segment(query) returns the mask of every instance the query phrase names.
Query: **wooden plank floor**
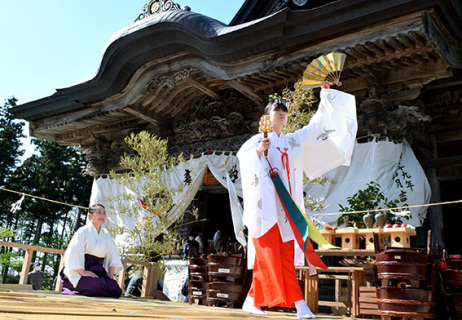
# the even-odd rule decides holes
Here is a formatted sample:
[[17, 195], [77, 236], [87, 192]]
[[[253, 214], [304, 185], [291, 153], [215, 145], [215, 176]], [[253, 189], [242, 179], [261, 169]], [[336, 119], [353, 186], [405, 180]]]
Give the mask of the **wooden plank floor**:
[[[81, 296], [69, 296], [47, 291], [13, 290], [0, 290], [0, 319], [42, 320], [87, 319], [147, 319], [204, 320], [259, 319], [286, 320], [297, 319], [296, 313], [278, 312], [271, 312], [267, 315], [259, 316], [251, 315], [236, 308], [214, 307], [166, 301], [128, 298], [115, 299], [105, 298], [93, 298]], [[316, 319], [355, 319], [346, 317], [338, 317], [326, 315], [318, 315]]]

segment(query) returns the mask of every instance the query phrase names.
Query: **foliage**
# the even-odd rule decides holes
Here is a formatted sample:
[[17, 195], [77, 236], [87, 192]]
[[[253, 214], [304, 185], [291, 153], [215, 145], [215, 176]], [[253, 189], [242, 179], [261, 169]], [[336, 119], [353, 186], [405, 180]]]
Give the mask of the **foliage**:
[[[60, 146], [53, 142], [35, 139], [32, 142], [37, 146], [36, 150], [40, 153], [32, 156], [15, 169], [10, 178], [8, 189], [43, 198], [54, 200], [72, 205], [88, 204], [92, 181], [91, 177], [84, 177], [81, 173], [87, 164], [82, 155], [73, 148]], [[17, 229], [17, 235], [9, 235], [9, 241], [55, 248], [64, 249], [73, 234], [84, 222], [85, 212], [81, 209], [26, 196], [18, 212], [10, 212], [11, 205], [20, 198], [21, 194], [6, 193], [7, 201], [3, 203], [3, 209], [0, 213], [1, 226]], [[58, 274], [59, 261], [51, 258], [47, 253], [39, 257], [44, 266], [49, 261], [53, 273], [48, 275], [54, 277]], [[7, 278], [8, 267], [1, 271]]]
[[2, 240], [7, 237], [13, 237], [16, 232], [17, 231], [6, 228], [0, 227], [0, 239]]
[[[24, 123], [15, 120], [15, 118], [8, 110], [11, 108], [16, 106], [17, 99], [12, 98], [5, 101], [5, 104], [0, 109], [0, 187], [11, 189], [11, 179], [15, 169], [20, 161], [20, 157], [24, 154], [24, 150], [21, 149], [21, 139], [25, 138], [23, 131]], [[0, 190], [0, 226], [8, 227], [5, 223], [5, 219], [11, 207], [13, 200], [12, 194], [5, 191]]]
[[287, 99], [290, 103], [288, 115], [288, 121], [283, 130], [283, 134], [292, 133], [304, 127], [310, 120], [314, 113], [312, 109], [313, 105], [317, 100], [314, 94], [312, 89], [304, 89], [302, 86], [302, 80], [300, 80], [294, 84], [294, 90], [292, 91], [287, 88], [283, 90], [283, 97]]
[[[82, 154], [73, 148], [60, 146], [54, 142], [37, 139], [32, 140], [38, 153], [21, 162], [21, 157], [24, 153], [22, 145], [24, 122], [17, 119], [7, 110], [16, 106], [17, 99], [11, 98], [6, 101], [4, 106], [0, 108], [0, 151], [0, 186], [19, 193], [8, 192], [0, 189], [0, 239], [7, 241], [64, 249], [73, 233], [84, 223], [85, 214], [84, 210], [64, 205], [26, 196], [16, 212], [11, 211], [12, 204], [18, 201], [22, 197], [22, 193], [74, 205], [88, 204], [91, 190], [92, 178], [83, 176], [82, 172], [86, 166], [86, 162]], [[14, 250], [3, 245], [0, 249], [2, 268], [0, 278], [13, 280], [7, 269], [21, 269], [23, 250]], [[37, 258], [34, 254], [33, 260], [40, 259], [43, 265], [49, 265], [53, 271], [46, 276], [53, 277], [57, 275], [59, 264], [59, 260], [46, 253]]]
[[[124, 239], [123, 253], [130, 254], [132, 259], [144, 261], [152, 261], [157, 257], [179, 251], [183, 244], [178, 233], [175, 229], [177, 221], [181, 221], [185, 211], [178, 216], [171, 213], [176, 209], [175, 199], [183, 192], [183, 186], [173, 189], [165, 181], [165, 173], [170, 172], [177, 165], [184, 161], [183, 155], [169, 158], [166, 141], [144, 131], [138, 134], [133, 134], [125, 139], [126, 144], [135, 151], [135, 155], [124, 155], [120, 164], [128, 171], [121, 173], [111, 172], [111, 177], [116, 179], [121, 184], [134, 192], [130, 194], [121, 194], [117, 197], [112, 199], [112, 208], [117, 210], [133, 221], [133, 225], [129, 227], [107, 228], [114, 236]], [[143, 204], [138, 206], [139, 198]]]
[[19, 121], [15, 121], [15, 117], [7, 111], [11, 108], [16, 106], [17, 99], [12, 98], [5, 101], [5, 104], [0, 109], [0, 151], [1, 149], [0, 158], [0, 186], [4, 187], [19, 161], [21, 156], [24, 154], [24, 150], [21, 150], [21, 139], [25, 138], [23, 131], [24, 123]]
[[[355, 222], [358, 228], [364, 227], [363, 217], [367, 212], [369, 210], [375, 210], [385, 208], [389, 209], [397, 207], [398, 199], [390, 200], [386, 198], [379, 184], [374, 181], [368, 183], [366, 188], [362, 190], [358, 190], [353, 196], [347, 197], [347, 201], [350, 207], [345, 207], [339, 204], [340, 212], [344, 212], [365, 211], [365, 212], [346, 214], [341, 214], [338, 220], [338, 225], [344, 224], [348, 215], [348, 222]], [[389, 211], [387, 211], [387, 218], [390, 220], [396, 217]]]
[[2, 253], [0, 256], [0, 265], [2, 269], [3, 269], [8, 266], [19, 272], [22, 270], [22, 264], [21, 251], [25, 251], [23, 250], [16, 250], [10, 252]]
[[[5, 101], [4, 105], [0, 107], [0, 187], [10, 189], [11, 178], [14, 173], [15, 168], [24, 152], [21, 148], [21, 140], [25, 137], [23, 133], [24, 122], [17, 121], [13, 115], [9, 113], [9, 109], [16, 106], [17, 99], [13, 97]], [[6, 217], [10, 212], [11, 204], [15, 201], [12, 201], [12, 194], [6, 191], [0, 190], [0, 239], [7, 241], [14, 239], [15, 233], [6, 223]], [[1, 267], [0, 282], [4, 281], [10, 264], [10, 260], [14, 261], [14, 259], [17, 255], [17, 252], [12, 252], [11, 248], [2, 246], [0, 249], [0, 265]]]
[[[18, 252], [7, 252], [2, 250], [0, 253], [0, 267], [2, 271], [5, 267], [9, 266], [12, 260], [14, 261], [18, 256]], [[14, 236], [15, 232], [15, 230], [13, 230], [5, 228], [0, 227], [0, 240], [5, 240], [6, 238]], [[0, 274], [0, 283], [4, 283], [4, 279]]]
[[[54, 142], [37, 139], [32, 139], [39, 154], [35, 154], [25, 160], [23, 164], [16, 169], [11, 180], [11, 189], [47, 199], [54, 200], [71, 205], [77, 205], [88, 204], [91, 191], [92, 177], [83, 177], [82, 173], [86, 165], [83, 155], [72, 147], [63, 147]], [[19, 214], [22, 219], [16, 224], [19, 234], [25, 242], [30, 244], [48, 246], [52, 245], [56, 248], [65, 248], [70, 237], [84, 222], [85, 210], [57, 203], [26, 197]], [[16, 216], [12, 215], [8, 220], [14, 222]], [[27, 185], [23, 181], [28, 181]]]

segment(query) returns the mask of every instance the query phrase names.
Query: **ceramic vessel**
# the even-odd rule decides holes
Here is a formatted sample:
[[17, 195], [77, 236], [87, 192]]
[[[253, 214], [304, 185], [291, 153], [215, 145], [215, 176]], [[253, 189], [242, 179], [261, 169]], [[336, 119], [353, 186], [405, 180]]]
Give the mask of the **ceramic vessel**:
[[363, 220], [366, 227], [368, 228], [372, 228], [374, 223], [374, 213], [370, 212], [363, 216]]
[[382, 212], [378, 212], [375, 216], [375, 220], [379, 228], [383, 228], [385, 225], [387, 221], [387, 216], [385, 212], [381, 211]]

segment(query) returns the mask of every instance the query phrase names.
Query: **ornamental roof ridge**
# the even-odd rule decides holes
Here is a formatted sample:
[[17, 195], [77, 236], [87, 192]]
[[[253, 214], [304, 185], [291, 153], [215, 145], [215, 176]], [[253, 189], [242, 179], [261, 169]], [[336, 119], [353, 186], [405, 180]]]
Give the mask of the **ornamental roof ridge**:
[[149, 16], [163, 12], [172, 11], [181, 11], [179, 10], [187, 11], [191, 11], [190, 7], [186, 6], [182, 8], [176, 3], [170, 0], [148, 0], [143, 6], [143, 12], [139, 15], [135, 21], [141, 20]]

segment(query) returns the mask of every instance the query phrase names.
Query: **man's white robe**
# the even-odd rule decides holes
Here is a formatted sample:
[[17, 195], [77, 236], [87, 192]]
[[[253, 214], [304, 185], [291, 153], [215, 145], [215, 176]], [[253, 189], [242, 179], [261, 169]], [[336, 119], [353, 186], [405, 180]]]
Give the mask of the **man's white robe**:
[[91, 221], [85, 226], [79, 228], [71, 240], [66, 250], [64, 257], [65, 264], [64, 273], [75, 288], [77, 286], [81, 276], [77, 271], [79, 268], [85, 270], [85, 254], [90, 254], [97, 257], [104, 258], [103, 268], [108, 272], [110, 267], [115, 267], [115, 272], [118, 273], [123, 267], [120, 257], [118, 253], [114, 239], [106, 229], [102, 228], [101, 229], [99, 234]]
[[[340, 165], [349, 165], [356, 136], [357, 128], [356, 109], [354, 96], [332, 89], [322, 89], [319, 107], [307, 126], [291, 134], [277, 136], [274, 132], [268, 134], [270, 145], [267, 161], [264, 155], [259, 158], [256, 150], [263, 137], [261, 133], [251, 138], [242, 146], [237, 155], [240, 162], [240, 169], [244, 199], [244, 213], [243, 220], [249, 231], [249, 238], [257, 238], [263, 235], [277, 223], [284, 242], [296, 239], [287, 219], [269, 174], [270, 165], [278, 170], [279, 176], [301, 210], [305, 213], [303, 197], [303, 171], [310, 178], [315, 178]], [[255, 249], [252, 241], [248, 241], [248, 264], [249, 270], [253, 268], [255, 257]], [[304, 265], [304, 254], [295, 242], [295, 265]], [[288, 167], [285, 162], [287, 158], [282, 157], [284, 152], [288, 155]]]

